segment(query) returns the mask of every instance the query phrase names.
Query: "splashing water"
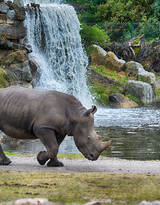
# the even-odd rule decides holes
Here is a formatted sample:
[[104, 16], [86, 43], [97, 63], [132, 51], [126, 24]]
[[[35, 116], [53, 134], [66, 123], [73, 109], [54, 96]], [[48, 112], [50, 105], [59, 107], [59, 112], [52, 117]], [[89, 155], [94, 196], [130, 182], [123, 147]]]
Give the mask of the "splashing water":
[[[86, 83], [86, 70], [88, 63], [88, 59], [84, 52], [81, 41], [80, 33], [80, 24], [77, 17], [76, 13], [73, 7], [68, 5], [48, 2], [44, 4], [37, 0], [34, 3], [40, 3], [40, 7], [32, 8], [34, 7], [28, 7], [26, 14], [26, 19], [25, 23], [27, 27], [27, 34], [28, 42], [32, 47], [33, 52], [30, 55], [36, 60], [39, 65], [40, 81], [36, 84], [36, 88], [52, 89], [67, 93], [72, 94], [78, 98], [85, 106], [89, 107], [91, 104], [91, 96]], [[24, 2], [25, 4], [32, 2], [29, 0]]]

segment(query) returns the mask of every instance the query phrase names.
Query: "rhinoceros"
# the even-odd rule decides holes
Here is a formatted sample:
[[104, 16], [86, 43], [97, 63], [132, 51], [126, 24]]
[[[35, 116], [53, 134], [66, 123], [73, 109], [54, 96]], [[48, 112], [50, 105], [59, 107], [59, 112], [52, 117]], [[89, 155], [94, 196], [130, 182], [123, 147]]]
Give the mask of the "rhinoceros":
[[[73, 136], [76, 145], [80, 151], [87, 159], [92, 160], [97, 160], [102, 151], [109, 147], [111, 143], [110, 141], [102, 142], [99, 136], [94, 129], [94, 114], [97, 110], [96, 106], [92, 106], [92, 108], [87, 110], [81, 103], [78, 99], [71, 95], [62, 93], [57, 91], [49, 90], [43, 90], [27, 88], [12, 86], [13, 87], [4, 88], [0, 89], [0, 130], [4, 132], [8, 136], [19, 139], [38, 139], [42, 142], [46, 149], [46, 151], [42, 151], [38, 153], [37, 158], [40, 165], [44, 165], [47, 161], [47, 166], [63, 166], [63, 163], [57, 159], [58, 150], [61, 143], [64, 139], [66, 135]], [[11, 161], [4, 153], [0, 144], [0, 165], [7, 165], [11, 163]]]

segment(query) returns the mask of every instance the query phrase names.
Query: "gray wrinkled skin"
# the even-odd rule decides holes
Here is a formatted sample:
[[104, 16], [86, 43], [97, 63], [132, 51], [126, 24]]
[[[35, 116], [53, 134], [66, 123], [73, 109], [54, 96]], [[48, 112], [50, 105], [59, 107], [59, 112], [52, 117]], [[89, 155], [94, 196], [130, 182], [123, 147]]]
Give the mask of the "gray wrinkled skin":
[[[48, 161], [47, 166], [63, 166], [62, 162], [58, 161], [57, 157], [59, 146], [64, 139], [66, 135], [74, 136], [75, 143], [78, 148], [83, 155], [90, 160], [96, 160], [99, 156], [101, 152], [107, 148], [110, 144], [110, 142], [101, 142], [99, 137], [96, 133], [94, 129], [94, 114], [97, 110], [96, 106], [92, 106], [92, 108], [88, 110], [73, 96], [55, 91], [43, 90], [37, 90], [28, 88], [16, 87], [10, 87], [8, 88], [0, 89], [0, 129], [6, 134], [11, 137], [21, 139], [35, 139], [39, 138], [46, 148], [47, 151], [40, 152], [37, 157], [38, 162], [43, 165]], [[11, 163], [10, 159], [6, 157], [0, 145], [0, 165], [7, 165]]]

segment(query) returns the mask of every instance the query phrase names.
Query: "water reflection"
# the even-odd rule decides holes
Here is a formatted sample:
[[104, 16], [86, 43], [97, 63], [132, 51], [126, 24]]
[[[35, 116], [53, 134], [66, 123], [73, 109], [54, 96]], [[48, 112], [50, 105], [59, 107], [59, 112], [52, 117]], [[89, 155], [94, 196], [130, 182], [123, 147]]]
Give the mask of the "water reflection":
[[112, 146], [106, 151], [103, 154], [107, 156], [116, 157], [127, 159], [144, 160], [160, 160], [160, 129], [156, 127], [152, 127], [134, 128], [111, 127], [99, 127], [98, 129], [97, 127], [97, 132], [102, 135], [104, 139], [112, 139]]

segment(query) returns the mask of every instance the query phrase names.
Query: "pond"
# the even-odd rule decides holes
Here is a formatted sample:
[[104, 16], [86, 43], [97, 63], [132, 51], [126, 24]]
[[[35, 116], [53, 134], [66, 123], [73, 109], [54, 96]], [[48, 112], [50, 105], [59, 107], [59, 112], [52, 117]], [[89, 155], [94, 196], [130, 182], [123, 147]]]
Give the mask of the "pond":
[[[120, 109], [102, 108], [98, 108], [98, 111], [95, 116], [95, 122], [96, 130], [105, 140], [112, 139], [112, 144], [110, 148], [102, 154], [108, 156], [122, 158], [126, 159], [147, 160], [160, 160], [160, 127], [159, 129], [160, 121], [160, 109], [153, 107], [142, 107], [144, 108]], [[37, 140], [21, 140], [17, 141], [8, 137], [4, 137], [2, 141], [2, 145], [5, 151], [15, 152], [22, 153], [37, 153], [40, 151], [45, 149], [41, 143]], [[62, 153], [79, 153], [74, 143], [73, 137], [66, 137], [61, 146], [59, 152]]]

